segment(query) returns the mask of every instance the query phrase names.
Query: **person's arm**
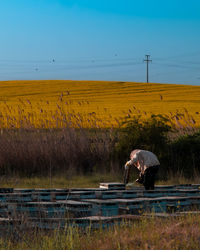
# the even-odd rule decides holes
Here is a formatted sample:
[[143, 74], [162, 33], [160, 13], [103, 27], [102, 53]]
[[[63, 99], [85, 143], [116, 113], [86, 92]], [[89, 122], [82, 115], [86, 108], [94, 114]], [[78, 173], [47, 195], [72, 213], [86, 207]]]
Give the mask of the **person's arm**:
[[129, 168], [132, 164], [131, 165], [131, 160], [129, 161], [127, 161], [125, 165], [125, 170], [128, 170]]
[[134, 165], [132, 166], [135, 166], [135, 164], [138, 160], [138, 157], [136, 153], [135, 156], [130, 160], [126, 162], [125, 167], [126, 171], [130, 166]]

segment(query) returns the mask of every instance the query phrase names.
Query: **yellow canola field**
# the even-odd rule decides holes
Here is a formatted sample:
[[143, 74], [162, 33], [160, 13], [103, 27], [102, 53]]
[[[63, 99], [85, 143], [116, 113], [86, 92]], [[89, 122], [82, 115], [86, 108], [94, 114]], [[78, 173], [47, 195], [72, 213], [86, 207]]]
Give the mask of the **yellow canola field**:
[[131, 117], [137, 115], [141, 115], [146, 118], [152, 114], [164, 114], [175, 120], [176, 123], [187, 125], [199, 125], [200, 119], [200, 86], [179, 85], [171, 84], [163, 84], [127, 82], [95, 81], [47, 80], [43, 81], [0, 81], [0, 124], [1, 128], [8, 127], [53, 127], [73, 126], [86, 127], [102, 127], [117, 126], [124, 116]]

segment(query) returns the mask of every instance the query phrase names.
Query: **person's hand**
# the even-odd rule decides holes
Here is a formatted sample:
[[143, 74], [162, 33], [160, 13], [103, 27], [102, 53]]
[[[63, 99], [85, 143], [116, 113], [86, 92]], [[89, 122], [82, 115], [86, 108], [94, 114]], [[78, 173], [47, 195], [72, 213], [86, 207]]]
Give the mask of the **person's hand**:
[[127, 162], [126, 162], [125, 166], [125, 170], [128, 170], [130, 166], [130, 161], [129, 161]]

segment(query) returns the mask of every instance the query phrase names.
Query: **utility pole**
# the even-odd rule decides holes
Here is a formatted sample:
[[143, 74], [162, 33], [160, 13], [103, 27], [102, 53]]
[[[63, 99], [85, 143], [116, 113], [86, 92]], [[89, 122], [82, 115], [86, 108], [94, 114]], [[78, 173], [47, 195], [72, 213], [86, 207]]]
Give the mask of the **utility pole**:
[[149, 83], [149, 72], [148, 63], [151, 62], [153, 61], [149, 59], [150, 57], [150, 55], [145, 55], [146, 57], [146, 59], [144, 59], [144, 63], [145, 61], [147, 64], [147, 83]]

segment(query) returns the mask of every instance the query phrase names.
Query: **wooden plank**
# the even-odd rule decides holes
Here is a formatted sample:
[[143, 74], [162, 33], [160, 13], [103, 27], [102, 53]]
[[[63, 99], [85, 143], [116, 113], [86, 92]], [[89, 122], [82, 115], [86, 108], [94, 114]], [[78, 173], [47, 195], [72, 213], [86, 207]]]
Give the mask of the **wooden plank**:
[[125, 189], [125, 184], [121, 183], [100, 183], [100, 188], [109, 189], [119, 190], [120, 189]]

